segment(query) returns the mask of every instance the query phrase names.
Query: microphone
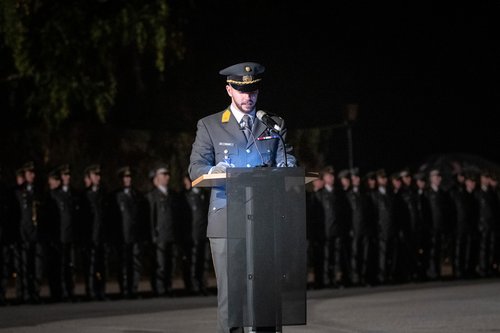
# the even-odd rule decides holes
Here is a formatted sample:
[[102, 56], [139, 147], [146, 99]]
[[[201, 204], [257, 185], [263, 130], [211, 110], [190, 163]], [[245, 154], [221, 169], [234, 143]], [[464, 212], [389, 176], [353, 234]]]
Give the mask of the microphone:
[[272, 117], [268, 115], [265, 111], [260, 110], [256, 112], [256, 117], [262, 122], [270, 129], [276, 131], [281, 131], [281, 128]]

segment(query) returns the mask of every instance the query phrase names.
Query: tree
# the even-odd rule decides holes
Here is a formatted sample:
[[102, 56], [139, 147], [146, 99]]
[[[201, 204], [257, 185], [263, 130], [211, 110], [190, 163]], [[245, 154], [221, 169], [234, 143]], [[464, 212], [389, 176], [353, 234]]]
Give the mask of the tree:
[[92, 0], [84, 1], [14, 0], [0, 0], [0, 35], [3, 39], [4, 48], [12, 65], [8, 68], [1, 79], [16, 97], [13, 102], [15, 106], [26, 111], [26, 115], [43, 120], [48, 127], [55, 127], [75, 113], [95, 116], [104, 123], [109, 110], [114, 105], [117, 93], [117, 59], [125, 54], [135, 60], [135, 71], [140, 70], [142, 62], [151, 62], [159, 73], [164, 73], [167, 62], [182, 58], [184, 51], [182, 32], [179, 28], [179, 21], [175, 21], [174, 8], [165, 0], [142, 1], [138, 0]]

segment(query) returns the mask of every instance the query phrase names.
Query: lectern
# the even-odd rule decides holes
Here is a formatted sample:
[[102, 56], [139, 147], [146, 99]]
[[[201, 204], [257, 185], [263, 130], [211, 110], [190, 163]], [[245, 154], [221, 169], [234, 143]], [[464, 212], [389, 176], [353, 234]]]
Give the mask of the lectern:
[[280, 332], [285, 325], [306, 325], [306, 296], [307, 274], [305, 202], [305, 183], [312, 178], [306, 178], [304, 168], [228, 168], [226, 174], [203, 176], [193, 182], [193, 186], [225, 186], [227, 195], [228, 279], [228, 289], [229, 327], [276, 327]]

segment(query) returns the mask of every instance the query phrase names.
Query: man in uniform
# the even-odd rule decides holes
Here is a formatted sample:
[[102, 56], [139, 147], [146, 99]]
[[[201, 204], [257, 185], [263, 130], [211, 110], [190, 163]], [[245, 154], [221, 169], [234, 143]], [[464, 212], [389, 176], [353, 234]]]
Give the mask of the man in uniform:
[[185, 274], [191, 281], [186, 281], [187, 287], [195, 293], [206, 294], [206, 280], [205, 276], [206, 268], [207, 239], [206, 234], [208, 206], [208, 200], [206, 191], [202, 188], [192, 187], [190, 176], [186, 174], [183, 178], [184, 189], [180, 196], [180, 201], [182, 204], [182, 235], [183, 251], [186, 262], [185, 268], [188, 270]]
[[150, 205], [150, 230], [151, 238], [154, 249], [155, 268], [153, 281], [153, 290], [156, 295], [161, 296], [172, 296], [172, 281], [175, 270], [176, 254], [176, 249], [175, 245], [177, 230], [175, 216], [175, 195], [169, 185], [170, 181], [170, 172], [166, 165], [161, 164], [155, 168], [153, 182], [155, 186], [148, 197]]
[[109, 205], [107, 195], [101, 184], [101, 166], [98, 164], [92, 164], [87, 167], [84, 172], [90, 181], [90, 185], [86, 190], [85, 194], [87, 211], [85, 215], [85, 221], [82, 223], [85, 246], [84, 270], [86, 286], [86, 294], [89, 299], [106, 300], [107, 264], [107, 235], [109, 220]]
[[397, 222], [395, 218], [395, 204], [394, 193], [389, 190], [388, 185], [388, 179], [385, 170], [381, 169], [376, 172], [378, 190], [375, 195], [375, 207], [377, 216], [378, 238], [378, 282], [382, 284], [389, 282], [390, 283], [394, 282], [396, 270], [396, 263], [398, 251], [398, 239]]
[[72, 300], [74, 295], [75, 244], [78, 226], [81, 222], [82, 207], [81, 196], [73, 187], [71, 181], [71, 169], [69, 163], [58, 166], [57, 173], [61, 180], [61, 185], [57, 189], [53, 191], [53, 198], [57, 205], [59, 220], [55, 230], [54, 230], [57, 240], [59, 252], [57, 256], [60, 290], [62, 300]]
[[[295, 166], [295, 158], [286, 152], [286, 148], [280, 140], [270, 140], [256, 141], [253, 137], [259, 137], [268, 131], [266, 125], [256, 118], [256, 105], [259, 93], [259, 87], [265, 68], [261, 64], [250, 62], [233, 65], [218, 72], [226, 78], [226, 91], [231, 99], [231, 105], [222, 111], [208, 116], [198, 121], [196, 138], [191, 151], [189, 171], [191, 179], [196, 179], [206, 173], [224, 173], [228, 167], [253, 167], [265, 164], [271, 166]], [[243, 332], [242, 328], [228, 328], [228, 308], [227, 245], [227, 238], [226, 197], [225, 190], [220, 188], [213, 188], [210, 201], [207, 232], [210, 242], [213, 260], [217, 279], [218, 297], [218, 315], [217, 332]], [[283, 119], [276, 117], [272, 117], [281, 129], [280, 133], [285, 140], [286, 130]], [[257, 331], [276, 332], [276, 328], [257, 328]]]
[[20, 211], [20, 217], [21, 257], [21, 267], [20, 274], [23, 301], [27, 302], [36, 303], [40, 303], [40, 289], [42, 280], [43, 268], [43, 248], [40, 241], [39, 228], [41, 222], [41, 194], [34, 182], [36, 177], [34, 162], [27, 162], [22, 167], [25, 183], [17, 189], [16, 195]]
[[119, 271], [118, 275], [120, 287], [120, 292], [122, 297], [131, 298], [137, 297], [138, 290], [142, 268], [142, 263], [141, 259], [142, 251], [140, 243], [144, 235], [144, 229], [148, 222], [147, 219], [145, 201], [141, 193], [132, 186], [132, 180], [133, 176], [131, 168], [127, 165], [118, 170], [118, 177], [121, 183], [121, 187], [115, 192], [116, 207], [118, 208], [118, 219], [117, 232], [119, 252]]
[[371, 238], [374, 230], [373, 210], [373, 202], [366, 189], [361, 186], [361, 179], [359, 174], [359, 170], [356, 168], [351, 171], [351, 187], [347, 193], [347, 198], [351, 208], [351, 228], [352, 232], [351, 253], [351, 280], [354, 285], [363, 285], [368, 282], [368, 274]]
[[437, 169], [432, 169], [429, 174], [429, 179], [430, 185], [427, 193], [429, 202], [431, 222], [431, 238], [429, 258], [429, 273], [428, 275], [430, 279], [438, 279], [442, 277], [442, 266], [445, 262], [446, 258], [450, 255], [448, 246], [450, 227], [449, 217], [451, 210], [448, 193], [441, 187], [442, 179], [441, 172]]

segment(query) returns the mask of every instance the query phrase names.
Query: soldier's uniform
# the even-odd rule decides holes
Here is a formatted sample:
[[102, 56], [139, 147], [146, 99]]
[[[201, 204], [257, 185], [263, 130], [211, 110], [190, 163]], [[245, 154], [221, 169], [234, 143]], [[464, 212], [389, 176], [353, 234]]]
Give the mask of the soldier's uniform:
[[[176, 225], [174, 208], [175, 198], [172, 188], [156, 186], [150, 193], [148, 197], [150, 206], [150, 231], [151, 239], [154, 249], [155, 267], [153, 285], [153, 290], [156, 295], [161, 295], [168, 296], [172, 295], [172, 280], [175, 269], [176, 255], [175, 240], [176, 242]], [[166, 166], [160, 166], [155, 169], [155, 175], [162, 173], [170, 174]]]
[[[340, 188], [336, 185], [330, 188], [326, 185], [318, 193], [320, 197], [324, 212], [325, 232], [323, 257], [324, 263], [324, 282], [326, 286], [336, 286], [345, 285], [348, 281], [348, 243], [348, 236], [350, 221], [350, 207], [346, 197], [346, 193], [344, 189]], [[340, 172], [338, 177], [349, 177], [348, 171], [346, 174]]]
[[476, 199], [475, 176], [471, 174], [465, 174], [466, 183], [473, 183], [474, 187], [467, 187], [462, 184], [457, 184], [457, 186], [450, 194], [454, 205], [456, 222], [455, 235], [455, 253], [454, 272], [456, 278], [472, 277], [476, 261], [473, 257], [474, 252], [473, 249], [474, 239], [477, 233], [478, 219], [478, 204]]
[[[431, 231], [429, 261], [429, 268], [428, 277], [432, 279], [442, 278], [442, 266], [444, 263], [447, 256], [450, 256], [449, 249], [450, 221], [449, 222], [451, 209], [449, 194], [442, 189], [443, 188], [431, 185], [427, 192], [427, 196], [429, 201], [431, 224]], [[439, 170], [430, 170], [430, 177], [436, 176], [440, 176]]]
[[[147, 215], [148, 208], [145, 199], [141, 193], [130, 185], [124, 185], [115, 192], [116, 206], [118, 210], [118, 219], [117, 230], [119, 254], [119, 276], [120, 289], [122, 297], [136, 297], [138, 292], [139, 283], [142, 270], [142, 243], [145, 229], [148, 224]], [[124, 177], [133, 177], [130, 167], [126, 166], [118, 169], [118, 176], [121, 181]]]
[[[40, 302], [40, 288], [43, 276], [43, 248], [40, 240], [39, 227], [42, 222], [41, 206], [42, 202], [42, 196], [40, 192], [33, 182], [27, 181], [17, 189], [16, 195], [20, 211], [20, 220], [19, 225], [20, 229], [20, 244], [21, 262], [19, 276], [21, 280], [21, 296], [23, 301], [28, 302], [36, 303]], [[35, 168], [33, 162], [28, 162], [23, 167], [25, 174], [35, 172]]]
[[206, 236], [208, 205], [208, 197], [204, 188], [192, 188], [190, 185], [190, 179], [187, 174], [184, 179], [185, 185], [183, 192], [179, 196], [181, 206], [180, 211], [182, 215], [180, 218], [182, 231], [182, 242], [185, 264], [184, 266], [187, 271], [183, 273], [190, 281], [185, 281], [186, 287], [196, 293], [206, 294], [206, 282], [205, 273], [207, 269], [207, 254], [208, 240]]
[[[324, 287], [324, 266], [323, 257], [325, 221], [324, 220], [324, 211], [319, 193], [322, 185], [316, 186], [306, 192], [306, 221], [307, 229], [308, 251], [308, 266], [313, 268], [313, 277], [314, 275], [313, 286], [316, 289], [320, 289]], [[319, 179], [314, 181], [317, 182], [323, 182]]]
[[375, 209], [377, 217], [378, 241], [378, 282], [382, 284], [388, 282], [393, 282], [395, 277], [398, 251], [398, 228], [395, 213], [395, 202], [394, 193], [389, 190], [386, 185], [380, 183], [381, 178], [387, 180], [387, 176], [384, 170], [378, 170], [376, 175], [379, 183], [378, 190], [374, 196]]
[[[368, 282], [368, 274], [371, 245], [371, 237], [373, 236], [374, 228], [373, 211], [374, 209], [372, 200], [366, 189], [361, 186], [354, 185], [355, 181], [347, 193], [347, 198], [351, 208], [351, 228], [352, 232], [351, 261], [351, 280], [354, 285], [360, 284], [363, 285]], [[351, 178], [359, 177], [359, 170], [355, 169], [351, 171]]]
[[[106, 287], [108, 268], [108, 245], [109, 210], [109, 199], [106, 192], [100, 185], [93, 184], [86, 189], [84, 197], [85, 201], [84, 208], [85, 206], [84, 220], [81, 224], [81, 235], [83, 238], [83, 263], [84, 269], [86, 294], [89, 299], [106, 300]], [[90, 165], [85, 170], [85, 174], [91, 176], [91, 174], [100, 176], [101, 170], [100, 165]]]
[[487, 172], [483, 172], [481, 175], [481, 186], [477, 192], [477, 196], [479, 213], [478, 225], [479, 229], [479, 273], [481, 277], [491, 276], [493, 273], [495, 256], [496, 237], [497, 211], [497, 201], [496, 194], [491, 189], [486, 179], [490, 178], [492, 176]]
[[[68, 185], [62, 184], [60, 187], [52, 191], [52, 197], [56, 204], [58, 212], [58, 222], [53, 229], [54, 237], [57, 247], [57, 268], [60, 297], [64, 300], [70, 300], [74, 297], [75, 277], [75, 255], [78, 227], [83, 223], [82, 196], [78, 191], [69, 184]], [[60, 166], [57, 170], [59, 177], [71, 177], [71, 169], [68, 163]]]
[[[19, 267], [19, 258], [18, 243], [19, 239], [18, 214], [18, 207], [14, 193], [2, 180], [2, 170], [0, 170], [0, 305], [4, 305], [7, 303], [6, 298], [7, 286], [12, 274], [17, 274]], [[19, 279], [16, 279], [16, 285], [19, 285]]]

